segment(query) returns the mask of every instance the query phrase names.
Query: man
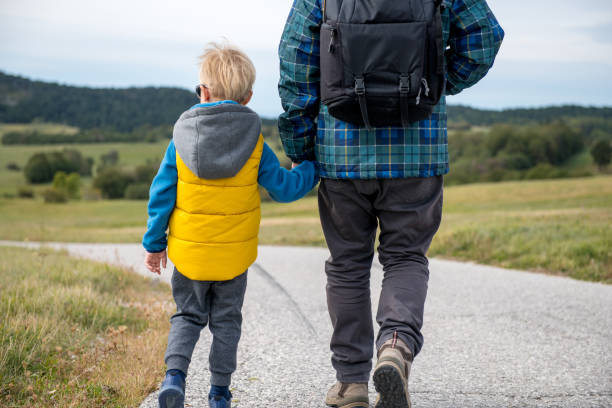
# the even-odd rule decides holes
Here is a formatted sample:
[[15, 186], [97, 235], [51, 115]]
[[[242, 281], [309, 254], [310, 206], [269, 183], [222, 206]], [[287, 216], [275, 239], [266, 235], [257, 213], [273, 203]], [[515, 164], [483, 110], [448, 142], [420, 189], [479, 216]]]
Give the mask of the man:
[[[324, 0], [294, 0], [279, 46], [280, 66], [279, 92], [285, 112], [279, 117], [279, 130], [285, 151], [294, 163], [315, 159], [320, 169], [319, 208], [321, 223], [331, 255], [326, 263], [328, 308], [333, 327], [331, 343], [332, 361], [338, 381], [327, 393], [327, 405], [342, 408], [369, 406], [367, 386], [372, 364], [374, 338], [369, 283], [377, 226], [380, 230], [378, 253], [385, 272], [376, 319], [380, 329], [375, 341], [378, 359], [373, 378], [379, 397], [376, 408], [409, 407], [408, 380], [411, 363], [424, 344], [421, 330], [429, 274], [426, 253], [441, 221], [443, 177], [449, 170], [447, 142], [446, 103], [443, 94], [428, 118], [405, 126], [371, 127], [365, 114], [363, 127], [332, 117], [327, 106], [321, 103], [321, 54], [329, 50], [320, 47], [321, 24], [324, 18]], [[440, 9], [446, 77], [445, 94], [454, 95], [478, 82], [490, 70], [505, 34], [484, 0], [443, 0]], [[364, 7], [375, 7], [376, 3], [361, 5], [355, 0], [333, 1], [336, 7]], [[329, 51], [334, 52], [334, 32], [331, 32]], [[388, 2], [389, 7], [400, 7], [398, 3]]]

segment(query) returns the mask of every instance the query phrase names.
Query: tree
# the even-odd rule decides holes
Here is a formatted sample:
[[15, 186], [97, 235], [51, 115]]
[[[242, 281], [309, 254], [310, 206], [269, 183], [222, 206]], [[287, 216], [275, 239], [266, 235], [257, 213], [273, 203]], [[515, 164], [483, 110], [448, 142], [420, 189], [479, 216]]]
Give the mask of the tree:
[[592, 148], [590, 152], [593, 159], [600, 169], [604, 169], [608, 165], [610, 164], [612, 156], [612, 148], [609, 142], [602, 139], [595, 143]]
[[133, 181], [133, 177], [129, 174], [124, 172], [120, 169], [115, 167], [111, 167], [103, 170], [94, 178], [93, 186], [101, 191], [103, 196], [110, 199], [124, 198], [126, 187]]
[[53, 188], [55, 189], [64, 191], [68, 197], [76, 199], [79, 198], [80, 182], [80, 177], [78, 173], [73, 173], [67, 174], [64, 172], [60, 171], [55, 173], [53, 180]]
[[54, 170], [49, 162], [47, 153], [36, 153], [29, 159], [24, 169], [24, 174], [27, 180], [31, 183], [43, 183], [48, 182], [52, 180], [54, 174]]

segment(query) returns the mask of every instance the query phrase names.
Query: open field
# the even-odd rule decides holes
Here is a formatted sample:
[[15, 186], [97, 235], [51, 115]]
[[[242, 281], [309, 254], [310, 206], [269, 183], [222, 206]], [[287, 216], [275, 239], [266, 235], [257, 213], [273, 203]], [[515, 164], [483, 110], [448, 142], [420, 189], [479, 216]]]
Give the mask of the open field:
[[0, 406], [5, 407], [114, 407], [137, 406], [147, 394], [154, 390], [163, 374], [163, 363], [159, 358], [165, 347], [172, 303], [169, 287], [142, 277], [133, 272], [99, 263], [71, 258], [65, 253], [45, 249], [35, 250], [0, 247], [0, 393]]
[[75, 134], [79, 129], [75, 127], [66, 125], [51, 123], [32, 123], [22, 124], [0, 123], [0, 141], [4, 134], [12, 132], [35, 132], [47, 134]]
[[[443, 223], [431, 247], [430, 255], [565, 275], [579, 279], [612, 282], [612, 176], [590, 178], [478, 184], [450, 187], [445, 190], [445, 206]], [[142, 201], [79, 201], [66, 204], [43, 204], [40, 200], [0, 199], [0, 239], [42, 241], [90, 242], [139, 242], [144, 231], [146, 220], [146, 203]], [[292, 204], [264, 203], [260, 240], [263, 244], [325, 246], [318, 218], [316, 197], [309, 197]]]

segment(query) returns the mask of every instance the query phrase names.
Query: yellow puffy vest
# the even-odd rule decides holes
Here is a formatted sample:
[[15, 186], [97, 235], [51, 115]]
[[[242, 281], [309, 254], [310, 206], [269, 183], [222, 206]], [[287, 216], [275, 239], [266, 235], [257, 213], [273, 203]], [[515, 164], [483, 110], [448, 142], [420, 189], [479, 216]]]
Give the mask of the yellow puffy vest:
[[257, 258], [258, 233], [261, 216], [258, 183], [259, 166], [263, 149], [263, 138], [261, 134], [254, 150], [243, 167], [234, 177], [210, 180], [198, 178], [185, 164], [177, 152], [176, 161], [178, 175], [176, 204], [169, 221], [168, 256], [182, 274], [192, 280], [219, 281], [230, 280], [243, 273]]

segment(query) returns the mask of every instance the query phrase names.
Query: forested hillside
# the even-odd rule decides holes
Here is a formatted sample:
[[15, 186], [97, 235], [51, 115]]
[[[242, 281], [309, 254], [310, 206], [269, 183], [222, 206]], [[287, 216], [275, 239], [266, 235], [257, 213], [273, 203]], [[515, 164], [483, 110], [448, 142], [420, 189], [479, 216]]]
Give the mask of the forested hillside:
[[[141, 88], [105, 89], [70, 86], [32, 80], [0, 72], [0, 123], [29, 123], [33, 121], [67, 124], [83, 129], [102, 128], [125, 132], [144, 126], [172, 125], [180, 113], [195, 102], [196, 98], [192, 91], [180, 88], [159, 88], [153, 87]], [[499, 111], [474, 109], [469, 107], [450, 105], [448, 109], [450, 126], [457, 128], [469, 126], [487, 126], [501, 123], [522, 125], [527, 124], [539, 124], [562, 120], [570, 121], [587, 119], [594, 126], [601, 127], [602, 121], [612, 120], [612, 108], [600, 108], [573, 106], [565, 106], [530, 109], [514, 109]], [[270, 126], [274, 125], [274, 118], [264, 123]]]
[[172, 125], [180, 113], [197, 101], [195, 94], [184, 89], [149, 87], [145, 88], [103, 89], [69, 86], [30, 80], [21, 77], [8, 75], [0, 72], [0, 123], [27, 123], [37, 121], [66, 124], [84, 129], [105, 128], [126, 132], [142, 126]]
[[534, 124], [549, 123], [553, 121], [590, 118], [605, 119], [612, 119], [612, 108], [608, 107], [599, 108], [568, 105], [537, 108], [508, 109], [499, 111], [475, 109], [467, 106], [459, 105], [448, 105], [448, 111], [449, 121], [456, 123], [466, 123], [473, 126], [487, 126], [500, 123], [521, 125], [528, 124]]

